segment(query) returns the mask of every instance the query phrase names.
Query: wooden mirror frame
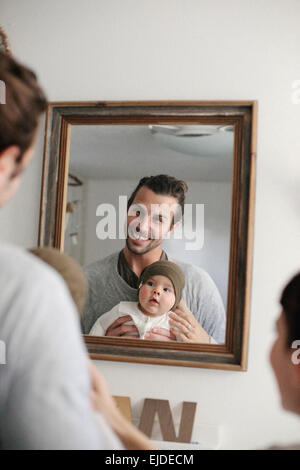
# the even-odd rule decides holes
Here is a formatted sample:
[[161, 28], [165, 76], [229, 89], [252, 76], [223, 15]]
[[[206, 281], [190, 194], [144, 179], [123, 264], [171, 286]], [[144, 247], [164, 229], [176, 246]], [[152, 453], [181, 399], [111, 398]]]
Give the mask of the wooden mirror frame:
[[228, 297], [226, 315], [226, 340], [225, 345], [194, 344], [105, 337], [83, 336], [92, 359], [108, 360], [233, 370], [246, 370], [247, 362], [252, 267], [256, 158], [257, 101], [208, 102], [202, 101], [151, 101], [147, 102], [53, 102], [48, 105], [46, 123], [39, 232], [39, 246], [52, 246], [64, 251], [64, 228], [66, 205], [70, 141], [70, 131], [72, 125], [122, 124], [126, 125], [171, 124], [232, 125], [234, 129], [234, 146], [231, 215], [230, 256], [228, 283]]

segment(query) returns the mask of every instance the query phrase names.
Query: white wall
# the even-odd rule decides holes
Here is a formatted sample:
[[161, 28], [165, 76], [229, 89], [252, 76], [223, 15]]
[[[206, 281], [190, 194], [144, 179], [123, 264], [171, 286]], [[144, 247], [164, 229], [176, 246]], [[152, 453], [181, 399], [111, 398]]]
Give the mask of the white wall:
[[[208, 424], [222, 424], [225, 429], [224, 448], [250, 448], [276, 441], [300, 440], [300, 420], [279, 410], [279, 398], [268, 362], [268, 353], [273, 331], [274, 320], [278, 312], [278, 295], [283, 284], [299, 266], [300, 252], [299, 165], [300, 143], [299, 138], [300, 106], [291, 103], [292, 82], [300, 77], [299, 51], [300, 37], [299, 19], [300, 3], [296, 0], [239, 1], [235, 0], [172, 0], [144, 2], [137, 0], [92, 0], [28, 1], [1, 0], [1, 21], [6, 30], [15, 54], [36, 69], [51, 100], [100, 100], [183, 99], [230, 100], [259, 99], [257, 186], [254, 261], [248, 372], [243, 373], [185, 368], [106, 362], [96, 363], [109, 381], [113, 394], [132, 396], [134, 413], [138, 415], [144, 397], [168, 398], [174, 406], [184, 400], [198, 401], [198, 421]], [[39, 147], [35, 162], [29, 170], [17, 199], [3, 211], [0, 220], [2, 238], [27, 246], [34, 243], [38, 221], [39, 191], [41, 168], [41, 151]]]

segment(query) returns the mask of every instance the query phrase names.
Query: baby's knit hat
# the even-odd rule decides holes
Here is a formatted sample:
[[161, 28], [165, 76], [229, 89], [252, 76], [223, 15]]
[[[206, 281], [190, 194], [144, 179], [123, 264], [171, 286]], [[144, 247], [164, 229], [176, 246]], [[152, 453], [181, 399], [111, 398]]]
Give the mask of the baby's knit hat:
[[151, 277], [158, 275], [166, 276], [172, 283], [174, 288], [175, 294], [175, 305], [171, 308], [177, 307], [181, 299], [182, 295], [182, 291], [184, 287], [185, 283], [185, 278], [183, 273], [179, 266], [174, 263], [170, 261], [157, 261], [145, 267], [142, 272], [139, 279], [139, 287], [147, 281]]

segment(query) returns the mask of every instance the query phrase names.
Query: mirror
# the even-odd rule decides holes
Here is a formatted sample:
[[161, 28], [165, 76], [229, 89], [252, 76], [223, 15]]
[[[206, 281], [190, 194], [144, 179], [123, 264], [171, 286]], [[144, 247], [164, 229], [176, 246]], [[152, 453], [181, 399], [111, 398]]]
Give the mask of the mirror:
[[[166, 364], [241, 369], [246, 367], [251, 267], [251, 247], [253, 220], [256, 103], [104, 103], [82, 104], [54, 103], [49, 105], [47, 122], [40, 227], [40, 245], [56, 246], [73, 257], [84, 267], [89, 283], [89, 293], [82, 319], [82, 327], [90, 354], [97, 358]], [[151, 273], [138, 292], [140, 272], [144, 266], [163, 259], [163, 270], [170, 267], [165, 259], [180, 267], [185, 279], [185, 286], [182, 292], [174, 280], [178, 274], [167, 271]], [[170, 335], [169, 311], [175, 310], [175, 295], [182, 297], [200, 329], [194, 327], [190, 333], [188, 317], [172, 325], [181, 335]], [[122, 325], [128, 327], [125, 333], [114, 323], [119, 317], [132, 316]], [[152, 328], [164, 328], [158, 335], [146, 336]], [[150, 177], [131, 198], [140, 180], [145, 177]], [[163, 341], [166, 330], [169, 341]]]

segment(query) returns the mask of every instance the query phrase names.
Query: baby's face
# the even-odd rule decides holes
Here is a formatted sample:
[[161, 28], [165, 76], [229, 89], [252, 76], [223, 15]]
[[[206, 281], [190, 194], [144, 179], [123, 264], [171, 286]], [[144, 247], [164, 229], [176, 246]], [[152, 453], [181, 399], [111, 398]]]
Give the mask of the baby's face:
[[152, 316], [156, 316], [161, 315], [169, 311], [173, 306], [175, 302], [175, 293], [173, 285], [170, 279], [164, 276], [160, 275], [155, 275], [147, 280], [141, 287], [139, 291], [139, 303], [142, 311], [146, 314]]

